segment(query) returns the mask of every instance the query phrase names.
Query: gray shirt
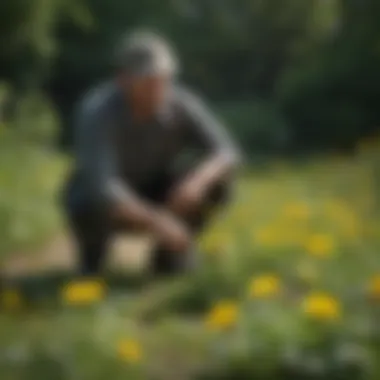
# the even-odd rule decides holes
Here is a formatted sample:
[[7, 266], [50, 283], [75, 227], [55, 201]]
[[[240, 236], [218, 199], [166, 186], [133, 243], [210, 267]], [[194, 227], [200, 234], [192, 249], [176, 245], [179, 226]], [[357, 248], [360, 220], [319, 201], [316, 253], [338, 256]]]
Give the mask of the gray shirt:
[[165, 105], [150, 123], [134, 125], [128, 107], [128, 103], [114, 83], [110, 82], [102, 85], [88, 93], [79, 106], [75, 124], [75, 153], [79, 178], [87, 197], [100, 201], [110, 202], [127, 200], [131, 193], [158, 176], [174, 168], [187, 153], [194, 152], [199, 159], [213, 153], [221, 153], [238, 157], [238, 151], [230, 137], [214, 116], [210, 114], [199, 98], [181, 86], [174, 85]]

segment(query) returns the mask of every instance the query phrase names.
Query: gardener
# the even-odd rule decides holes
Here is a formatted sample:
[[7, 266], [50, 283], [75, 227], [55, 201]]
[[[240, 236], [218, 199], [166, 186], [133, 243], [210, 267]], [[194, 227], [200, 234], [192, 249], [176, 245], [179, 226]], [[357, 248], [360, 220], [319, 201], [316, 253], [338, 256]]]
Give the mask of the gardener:
[[65, 202], [70, 224], [80, 252], [80, 267], [83, 275], [89, 275], [98, 273], [113, 233], [120, 228], [129, 231], [135, 230], [149, 232], [155, 239], [156, 245], [152, 258], [152, 270], [158, 274], [172, 274], [193, 269], [197, 261], [194, 246], [195, 239], [214, 207], [222, 204], [230, 188], [234, 172], [239, 160], [239, 154], [226, 132], [208, 111], [199, 99], [186, 89], [174, 83], [177, 70], [177, 64], [174, 54], [164, 40], [154, 34], [146, 33], [134, 33], [118, 48], [116, 73], [114, 79], [90, 92], [81, 104], [76, 117], [75, 133], [76, 137], [75, 154], [77, 168], [67, 187]]

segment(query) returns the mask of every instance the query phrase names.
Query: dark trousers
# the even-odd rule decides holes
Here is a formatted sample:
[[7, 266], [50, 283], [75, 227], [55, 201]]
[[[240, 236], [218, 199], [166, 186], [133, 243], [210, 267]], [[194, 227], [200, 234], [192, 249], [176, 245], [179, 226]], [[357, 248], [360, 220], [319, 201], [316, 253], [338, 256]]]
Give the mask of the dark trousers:
[[[79, 253], [81, 275], [95, 275], [100, 271], [109, 243], [115, 232], [122, 230], [127, 233], [132, 231], [131, 226], [117, 224], [109, 218], [109, 213], [88, 201], [84, 196], [78, 196], [81, 190], [78, 179], [75, 175], [69, 182], [64, 194], [64, 206], [68, 219], [69, 225], [76, 241]], [[197, 263], [198, 257], [195, 249], [188, 252], [175, 253], [166, 251], [163, 247], [157, 246], [154, 250], [151, 260], [151, 268], [154, 273], [161, 274], [168, 274], [191, 270]], [[210, 191], [200, 208], [192, 216], [184, 221], [189, 228], [195, 239], [217, 207], [225, 203], [229, 197], [230, 185], [222, 183], [216, 186]], [[157, 205], [163, 205], [167, 198], [168, 192], [181, 181], [183, 175], [176, 176], [162, 175], [150, 183], [136, 190], [141, 197]]]

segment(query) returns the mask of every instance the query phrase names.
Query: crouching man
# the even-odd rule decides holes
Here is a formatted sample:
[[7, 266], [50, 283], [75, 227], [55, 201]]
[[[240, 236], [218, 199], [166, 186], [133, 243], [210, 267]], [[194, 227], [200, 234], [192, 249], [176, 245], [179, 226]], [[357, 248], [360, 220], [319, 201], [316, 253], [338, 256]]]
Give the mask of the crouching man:
[[184, 87], [175, 82], [178, 64], [175, 56], [166, 42], [161, 38], [151, 33], [136, 33], [128, 37], [119, 48], [116, 60], [117, 66], [114, 78], [89, 92], [80, 104], [75, 117], [75, 152], [76, 168], [65, 189], [65, 207], [80, 254], [80, 268], [83, 275], [97, 275], [107, 251], [108, 243], [117, 229], [146, 231], [154, 236], [156, 245], [152, 254], [151, 267], [154, 273], [161, 274], [179, 273], [193, 269], [197, 262], [195, 243], [198, 234], [216, 206], [221, 206], [226, 201], [233, 179], [233, 174], [239, 162], [239, 154], [234, 144], [224, 129], [198, 98]]

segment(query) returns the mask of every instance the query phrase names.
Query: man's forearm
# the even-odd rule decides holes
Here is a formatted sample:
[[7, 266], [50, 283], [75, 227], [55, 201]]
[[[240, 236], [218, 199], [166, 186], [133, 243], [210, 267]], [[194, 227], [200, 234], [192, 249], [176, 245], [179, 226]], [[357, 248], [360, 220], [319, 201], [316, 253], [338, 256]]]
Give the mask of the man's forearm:
[[125, 184], [116, 179], [108, 182], [106, 194], [110, 200], [111, 212], [112, 217], [126, 221], [136, 226], [136, 228], [149, 229], [154, 223], [156, 212], [153, 207], [142, 199], [130, 188]]
[[138, 229], [147, 230], [151, 229], [155, 222], [156, 216], [155, 210], [140, 199], [134, 198], [136, 199], [130, 199], [126, 202], [122, 202], [118, 201], [113, 203], [111, 210], [112, 215], [118, 219], [125, 220], [130, 223]]
[[233, 172], [238, 163], [238, 160], [236, 156], [220, 153], [222, 154], [216, 154], [207, 159], [202, 163], [189, 175], [188, 180], [197, 186], [201, 189], [206, 190], [213, 186], [215, 184], [228, 178]]

